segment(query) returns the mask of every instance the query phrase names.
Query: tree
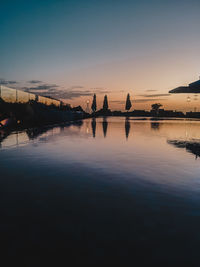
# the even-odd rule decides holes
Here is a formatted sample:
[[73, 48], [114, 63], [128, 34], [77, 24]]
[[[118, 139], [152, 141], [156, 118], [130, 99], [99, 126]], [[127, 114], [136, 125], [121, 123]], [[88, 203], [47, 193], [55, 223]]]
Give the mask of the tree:
[[159, 109], [162, 105], [163, 104], [157, 103], [153, 104], [152, 103], [152, 107], [151, 105], [153, 111], [155, 111], [156, 115], [158, 113]]
[[132, 106], [130, 98], [130, 94], [128, 92], [127, 96], [125, 109], [128, 110], [126, 111], [130, 110], [130, 109]]
[[96, 94], [94, 94], [93, 99], [92, 105], [91, 108], [93, 112], [95, 112], [97, 108], [96, 101]]
[[104, 96], [103, 108], [104, 112], [106, 110], [107, 112], [108, 108], [108, 102], [107, 95]]

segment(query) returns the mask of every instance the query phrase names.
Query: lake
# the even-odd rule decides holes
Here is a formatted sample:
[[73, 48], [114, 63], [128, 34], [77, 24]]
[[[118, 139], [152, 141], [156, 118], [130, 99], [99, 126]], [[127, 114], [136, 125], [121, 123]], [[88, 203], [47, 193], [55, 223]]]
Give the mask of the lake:
[[24, 266], [47, 266], [52, 263], [56, 266], [151, 266], [199, 266], [200, 220], [200, 121], [180, 120], [164, 120], [156, 121], [117, 117], [89, 119], [65, 125], [10, 133], [0, 131], [0, 212], [1, 216], [0, 227], [1, 244], [3, 245], [2, 254], [6, 255], [8, 262], [12, 259]]

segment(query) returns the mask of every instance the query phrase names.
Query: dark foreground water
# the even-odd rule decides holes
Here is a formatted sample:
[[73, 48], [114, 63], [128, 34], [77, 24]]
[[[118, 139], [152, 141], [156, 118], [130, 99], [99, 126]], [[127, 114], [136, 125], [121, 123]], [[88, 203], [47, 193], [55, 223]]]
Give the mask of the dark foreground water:
[[[194, 121], [163, 121], [157, 122], [133, 120], [127, 120], [123, 118], [100, 118], [96, 120], [87, 120], [72, 125], [10, 134], [5, 132], [0, 133], [1, 146], [0, 151], [0, 241], [2, 246], [1, 255], [7, 258], [7, 262], [3, 266], [65, 266], [151, 266], [200, 266], [200, 131], [200, 122]], [[14, 265], [10, 265], [10, 261], [14, 261]]]

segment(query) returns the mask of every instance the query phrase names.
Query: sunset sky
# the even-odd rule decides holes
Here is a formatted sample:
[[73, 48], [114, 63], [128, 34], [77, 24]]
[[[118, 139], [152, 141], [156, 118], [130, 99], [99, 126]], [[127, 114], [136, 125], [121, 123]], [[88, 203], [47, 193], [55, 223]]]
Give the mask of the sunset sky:
[[199, 49], [200, 45], [199, 27], [200, 23], [200, 0], [194, 0], [134, 0], [23, 0], [0, 0], [0, 77], [5, 86], [19, 88], [27, 91], [36, 92], [62, 99], [67, 103], [74, 105], [81, 105], [85, 108], [87, 100], [92, 100], [92, 95], [96, 92], [98, 108], [102, 107], [102, 101], [104, 94], [108, 95], [109, 105], [111, 109], [123, 110], [126, 94], [130, 93], [134, 109], [150, 109], [152, 103], [159, 102], [167, 109], [177, 109], [185, 111], [196, 108], [200, 111], [199, 97], [190, 94], [190, 102], [187, 102], [187, 94], [168, 95], [169, 90], [199, 79], [200, 71]]

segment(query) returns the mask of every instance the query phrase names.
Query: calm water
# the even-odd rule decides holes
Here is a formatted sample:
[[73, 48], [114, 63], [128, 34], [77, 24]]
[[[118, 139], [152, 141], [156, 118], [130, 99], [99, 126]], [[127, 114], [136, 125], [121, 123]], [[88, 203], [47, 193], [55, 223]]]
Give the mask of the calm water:
[[1, 131], [0, 138], [1, 142], [0, 151], [0, 212], [1, 216], [0, 227], [1, 242], [4, 248], [2, 252], [9, 259], [15, 260], [23, 266], [49, 266], [49, 262], [57, 266], [148, 266], [152, 264], [159, 266], [200, 266], [199, 246], [200, 242], [200, 121], [178, 121], [174, 120], [153, 122], [120, 118], [101, 118], [94, 120], [90, 119], [63, 127], [57, 127], [9, 134]]

